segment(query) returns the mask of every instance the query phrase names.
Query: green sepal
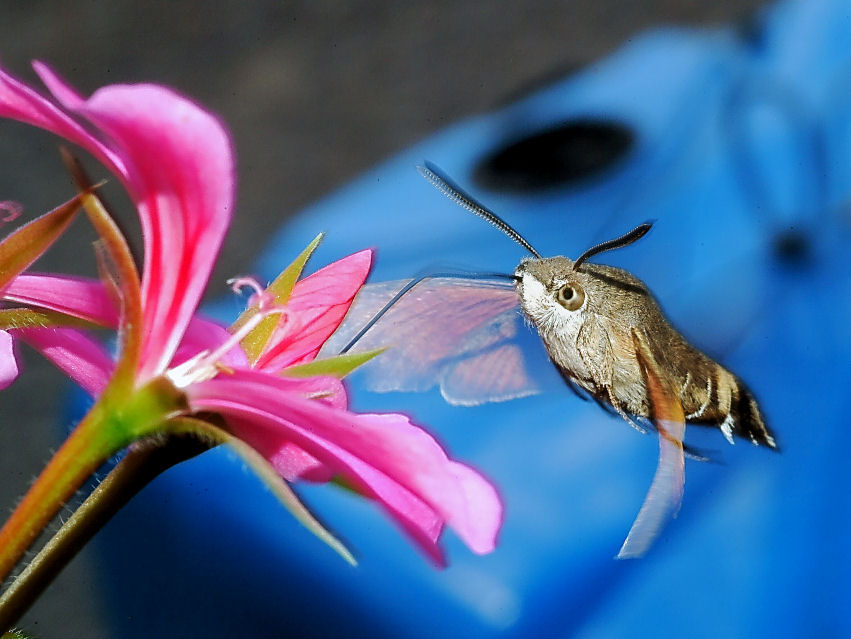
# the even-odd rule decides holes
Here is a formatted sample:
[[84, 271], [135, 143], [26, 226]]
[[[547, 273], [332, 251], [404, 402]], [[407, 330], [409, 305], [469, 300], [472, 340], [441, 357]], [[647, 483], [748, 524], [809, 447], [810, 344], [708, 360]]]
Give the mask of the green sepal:
[[280, 375], [288, 377], [303, 378], [318, 376], [329, 376], [341, 379], [368, 361], [384, 352], [389, 346], [378, 349], [356, 353], [346, 353], [319, 360], [314, 360], [308, 363], [291, 366], [280, 371]]
[[122, 393], [130, 393], [134, 385], [143, 343], [143, 317], [140, 279], [129, 245], [114, 219], [102, 201], [92, 192], [104, 183], [93, 185], [79, 161], [66, 147], [59, 147], [63, 161], [81, 195], [81, 202], [100, 240], [99, 246], [96, 250], [99, 270], [102, 276], [108, 273], [105, 283], [110, 294], [121, 303], [121, 327], [119, 331], [120, 355], [107, 388], [120, 388]]
[[13, 279], [27, 268], [55, 242], [67, 228], [81, 206], [81, 196], [79, 195], [63, 205], [15, 230], [0, 243], [0, 289], [8, 285]]
[[[266, 291], [274, 296], [274, 304], [284, 306], [290, 298], [291, 293], [303, 270], [306, 263], [321, 241], [324, 234], [320, 233], [284, 271], [267, 287]], [[276, 313], [264, 319], [240, 342], [252, 366], [258, 360], [275, 330], [280, 318]], [[253, 306], [245, 311], [230, 328], [232, 332], [237, 330], [256, 314], [257, 308]]]
[[127, 396], [120, 392], [107, 388], [89, 414], [101, 422], [101, 437], [113, 451], [118, 450], [141, 438], [157, 434], [161, 430], [163, 422], [189, 410], [188, 404], [185, 394], [164, 377], [157, 377]]
[[85, 328], [102, 328], [106, 326], [84, 319], [57, 311], [40, 309], [17, 308], [0, 310], [0, 330], [22, 329], [29, 328], [66, 327]]
[[227, 445], [242, 459], [280, 502], [303, 525], [312, 533], [336, 552], [351, 565], [357, 565], [357, 561], [345, 545], [328, 530], [319, 521], [301, 501], [291, 487], [259, 453], [244, 442], [211, 423], [197, 418], [180, 417], [169, 420], [164, 426], [171, 432], [177, 434], [191, 433], [200, 438], [219, 444]]

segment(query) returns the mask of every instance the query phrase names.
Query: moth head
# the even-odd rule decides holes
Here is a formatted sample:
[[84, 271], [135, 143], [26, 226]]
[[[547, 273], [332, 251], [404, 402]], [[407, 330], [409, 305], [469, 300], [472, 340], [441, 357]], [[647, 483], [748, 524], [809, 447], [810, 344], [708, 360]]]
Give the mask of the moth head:
[[563, 332], [573, 326], [578, 330], [581, 318], [587, 309], [592, 291], [588, 288], [588, 278], [586, 273], [572, 269], [574, 262], [567, 257], [558, 257], [523, 260], [515, 271], [517, 286], [523, 308], [529, 318], [540, 328], [545, 330], [549, 329]]

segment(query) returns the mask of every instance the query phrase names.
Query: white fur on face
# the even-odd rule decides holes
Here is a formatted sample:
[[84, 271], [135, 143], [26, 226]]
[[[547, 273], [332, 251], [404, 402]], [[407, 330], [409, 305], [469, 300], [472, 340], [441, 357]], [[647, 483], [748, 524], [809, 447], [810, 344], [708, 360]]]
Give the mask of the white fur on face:
[[555, 299], [554, 294], [540, 281], [531, 274], [519, 268], [517, 274], [521, 278], [519, 289], [524, 312], [531, 321], [542, 339], [549, 354], [554, 362], [580, 380], [588, 380], [591, 376], [578, 350], [577, 339], [582, 324], [585, 305], [574, 311], [567, 310]]
[[557, 302], [553, 292], [549, 291], [545, 285], [525, 270], [521, 274], [521, 299], [524, 310], [542, 334], [555, 333], [565, 339], [575, 338], [581, 325], [582, 310], [585, 304], [575, 311], [570, 311]]

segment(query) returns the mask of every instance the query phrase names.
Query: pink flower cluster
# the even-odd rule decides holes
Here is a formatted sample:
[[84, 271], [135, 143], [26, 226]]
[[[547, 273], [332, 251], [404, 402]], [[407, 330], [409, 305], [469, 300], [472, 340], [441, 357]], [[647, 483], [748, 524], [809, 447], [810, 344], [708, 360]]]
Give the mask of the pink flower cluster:
[[[117, 176], [136, 205], [144, 238], [144, 262], [141, 274], [143, 342], [135, 377], [137, 388], [159, 376], [172, 380], [188, 398], [188, 415], [213, 411], [225, 419], [229, 432], [261, 454], [287, 480], [327, 481], [337, 477], [380, 504], [433, 560], [444, 561], [437, 541], [445, 524], [452, 528], [475, 553], [491, 552], [502, 518], [502, 506], [494, 488], [473, 469], [449, 459], [436, 441], [402, 414], [358, 414], [349, 410], [345, 388], [334, 377], [287, 378], [286, 368], [313, 360], [324, 342], [338, 326], [369, 271], [373, 254], [366, 250], [337, 261], [297, 283], [261, 356], [253, 363], [227, 329], [195, 314], [233, 213], [235, 181], [232, 147], [227, 131], [217, 119], [187, 99], [166, 88], [148, 84], [107, 86], [84, 99], [46, 66], [37, 62], [33, 67], [53, 97], [48, 98], [0, 69], [0, 116], [24, 122], [52, 132], [86, 150]], [[0, 382], [8, 385], [17, 374], [11, 337], [29, 342], [95, 397], [106, 387], [115, 367], [115, 359], [91, 333], [76, 327], [14, 329], [0, 332]], [[1, 290], [4, 302], [57, 311], [121, 330], [122, 315], [108, 289], [99, 281], [44, 274], [21, 274]], [[204, 375], [177, 376], [178, 366], [204, 354], [219, 352], [215, 368]]]

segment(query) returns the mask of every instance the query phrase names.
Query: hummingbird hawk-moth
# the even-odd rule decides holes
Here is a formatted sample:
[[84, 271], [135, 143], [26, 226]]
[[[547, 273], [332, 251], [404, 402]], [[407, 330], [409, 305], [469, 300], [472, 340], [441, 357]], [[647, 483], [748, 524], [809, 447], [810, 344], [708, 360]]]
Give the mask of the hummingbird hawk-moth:
[[640, 430], [645, 430], [636, 420], [653, 426], [660, 433], [660, 459], [655, 480], [618, 557], [640, 556], [647, 549], [667, 516], [676, 511], [682, 493], [684, 448], [682, 441], [685, 422], [717, 426], [731, 444], [737, 436], [774, 449], [777, 445], [751, 392], [739, 378], [692, 345], [668, 321], [646, 285], [626, 270], [587, 261], [596, 255], [632, 244], [646, 234], [651, 224], [642, 224], [625, 235], [592, 247], [574, 260], [563, 256], [543, 258], [516, 230], [459, 188], [430, 163], [417, 168], [438, 190], [461, 206], [494, 225], [532, 254], [520, 262], [513, 274], [437, 274], [412, 280], [371, 284], [363, 288], [342, 327], [327, 346], [344, 350], [392, 346], [366, 366], [367, 386], [375, 390], [425, 390], [437, 384], [450, 404], [475, 404], [530, 395], [540, 390], [513, 340], [517, 337], [519, 316], [536, 329], [548, 357], [569, 387], [580, 395], [586, 394]]

